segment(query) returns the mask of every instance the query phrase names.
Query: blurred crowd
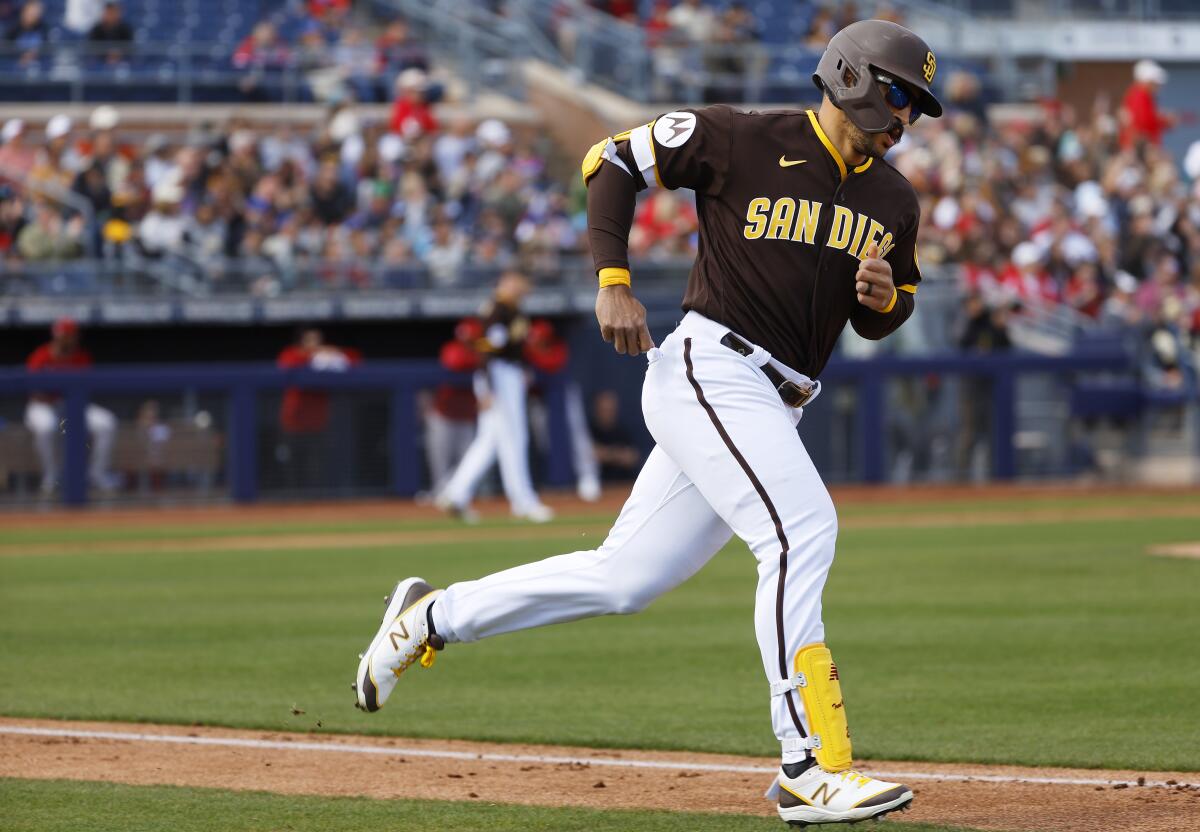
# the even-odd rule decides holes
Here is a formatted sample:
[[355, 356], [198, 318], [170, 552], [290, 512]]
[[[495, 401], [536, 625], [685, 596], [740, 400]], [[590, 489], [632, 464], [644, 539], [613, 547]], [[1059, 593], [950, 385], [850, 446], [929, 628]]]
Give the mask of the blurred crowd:
[[258, 22], [236, 48], [232, 57], [233, 67], [246, 71], [239, 85], [246, 98], [261, 97], [264, 73], [273, 69], [293, 68], [302, 72], [316, 100], [336, 102], [348, 98], [368, 103], [389, 101], [398, 78], [408, 70], [430, 71], [431, 62], [425, 47], [402, 18], [380, 21], [355, 16], [351, 0], [306, 0]]
[[[267, 100], [278, 91], [279, 80], [270, 76], [284, 70], [294, 73], [304, 87], [296, 93], [320, 101], [356, 100], [375, 104], [390, 100], [394, 80], [407, 69], [430, 69], [428, 52], [403, 19], [377, 20], [356, 12], [352, 0], [296, 0], [278, 5], [260, 20], [205, 28], [206, 37], [220, 44], [215, 51], [198, 35], [192, 57], [206, 68], [237, 72], [237, 88], [245, 100]], [[104, 69], [128, 76], [131, 69], [154, 72], [193, 44], [179, 44], [179, 32], [147, 27], [118, 0], [67, 0], [59, 19], [51, 19], [42, 0], [0, 0], [0, 57], [6, 70], [37, 74], [45, 70], [77, 65], [93, 71]], [[177, 8], [153, 12], [154, 26], [176, 22], [183, 27], [200, 25]], [[236, 3], [212, 4], [209, 12], [218, 14], [236, 9]]]
[[[835, 32], [865, 15], [857, 3], [822, 0], [796, 0], [774, 10], [777, 17], [764, 23], [753, 10], [759, 4], [738, 0], [657, 0], [648, 6], [635, 0], [589, 0], [589, 6], [641, 29], [651, 55], [653, 95], [658, 100], [686, 99], [716, 102], [763, 100], [767, 69], [772, 61], [769, 44], [777, 46], [776, 61], [807, 60], [805, 52], [820, 53]], [[569, 53], [578, 34], [567, 20], [558, 27], [559, 41]], [[872, 4], [874, 17], [903, 22], [900, 12], [887, 3]], [[767, 25], [779, 26], [781, 16], [788, 21], [787, 32], [768, 37]]]
[[1146, 330], [1165, 386], [1183, 385], [1189, 349], [1200, 349], [1200, 147], [1178, 161], [1162, 147], [1162, 134], [1182, 116], [1158, 111], [1154, 94], [1167, 78], [1163, 67], [1144, 60], [1135, 66], [1135, 79], [1121, 100], [1098, 97], [1092, 109], [1082, 112], [1056, 101], [1042, 103], [1037, 118], [989, 123], [985, 109], [975, 106], [979, 85], [971, 76], [953, 75], [946, 80], [947, 116], [912, 131], [888, 159], [913, 183], [923, 205], [919, 249], [923, 266], [953, 265], [968, 297], [971, 318], [987, 317], [992, 322], [974, 321], [966, 333], [982, 333], [986, 343], [1005, 343], [988, 331], [1004, 328], [1012, 315], [1036, 309], [1069, 310], [1074, 319]]
[[[764, 38], [763, 26], [746, 0], [655, 0], [642, 15], [644, 4], [634, 0], [587, 0], [587, 5], [618, 19], [643, 28], [652, 48], [664, 45], [735, 46], [761, 42]], [[866, 16], [855, 1], [833, 2], [829, 0], [795, 0], [786, 6], [788, 16], [803, 33], [800, 39], [804, 47], [821, 52], [832, 35], [849, 24]], [[874, 3], [872, 10], [873, 17], [903, 22], [900, 11], [886, 3]]]
[[[337, 105], [313, 132], [281, 124], [266, 127], [241, 120], [199, 127], [184, 135], [155, 134], [135, 140], [121, 134], [119, 113], [110, 106], [98, 107], [83, 126], [62, 115], [36, 130], [13, 118], [0, 129], [0, 261], [8, 266], [68, 260], [90, 254], [116, 264], [162, 262], [199, 283], [219, 284], [236, 269], [259, 291], [268, 293], [287, 288], [300, 272], [317, 272], [318, 280], [331, 284], [414, 286], [425, 269], [433, 286], [455, 285], [521, 261], [532, 268], [581, 249], [581, 205], [569, 203], [569, 184], [552, 179], [545, 170], [549, 149], [538, 135], [521, 136], [502, 121], [454, 119], [443, 126], [422, 97], [426, 76], [414, 68], [401, 75], [400, 91], [389, 122], [364, 120], [351, 106]], [[647, 224], [646, 248], [665, 238], [669, 211], [659, 209], [660, 221]], [[82, 220], [86, 212], [95, 218], [89, 227]]]

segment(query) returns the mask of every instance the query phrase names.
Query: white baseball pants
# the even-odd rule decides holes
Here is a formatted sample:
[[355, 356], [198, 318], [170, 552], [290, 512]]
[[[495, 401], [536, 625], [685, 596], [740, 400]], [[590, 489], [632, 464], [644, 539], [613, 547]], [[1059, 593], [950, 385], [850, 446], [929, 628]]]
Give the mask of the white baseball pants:
[[[56, 453], [61, 418], [59, 409], [56, 405], [40, 401], [29, 401], [25, 414], [25, 425], [33, 435], [36, 452], [42, 469], [42, 492], [52, 491], [58, 472]], [[117, 425], [113, 412], [94, 404], [89, 404], [86, 409], [86, 424], [92, 440], [92, 448], [89, 466], [89, 480], [94, 484], [104, 484], [107, 477]]]
[[[649, 358], [642, 403], [647, 426], [657, 442], [613, 528], [600, 548], [552, 557], [476, 580], [451, 585], [433, 607], [434, 626], [449, 641], [471, 641], [508, 632], [598, 615], [634, 613], [696, 573], [735, 534], [747, 543], [757, 561], [755, 629], [768, 682], [790, 679], [795, 655], [801, 646], [824, 640], [820, 598], [833, 557], [838, 524], [833, 504], [796, 431], [801, 412], [784, 405], [760, 367], [770, 357], [760, 349], [749, 359], [718, 343], [729, 330], [692, 312]], [[773, 727], [783, 746], [784, 763], [805, 758], [798, 742], [809, 733], [799, 695], [792, 689], [770, 698]]]
[[493, 359], [486, 368], [492, 402], [490, 407], [480, 410], [477, 434], [441, 494], [456, 506], [465, 507], [470, 504], [480, 480], [498, 459], [503, 489], [514, 514], [523, 514], [541, 503], [533, 487], [528, 462], [527, 386], [524, 369], [517, 363]]
[[583, 495], [594, 493], [598, 495], [600, 487], [600, 468], [595, 455], [595, 451], [587, 421], [586, 408], [580, 386], [573, 381], [568, 383], [565, 396], [566, 414], [571, 447], [573, 466], [579, 492]]
[[475, 421], [463, 421], [450, 419], [431, 408], [426, 417], [426, 429], [425, 440], [427, 461], [430, 470], [431, 484], [430, 491], [434, 494], [440, 493], [457, 466], [465, 455], [475, 437], [476, 429]]

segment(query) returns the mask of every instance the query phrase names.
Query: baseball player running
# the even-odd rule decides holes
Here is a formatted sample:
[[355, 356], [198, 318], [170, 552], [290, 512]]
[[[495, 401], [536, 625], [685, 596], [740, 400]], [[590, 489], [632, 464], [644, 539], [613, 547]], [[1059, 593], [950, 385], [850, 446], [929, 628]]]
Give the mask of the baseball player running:
[[[834, 555], [837, 519], [833, 504], [795, 429], [802, 410], [819, 392], [818, 377], [847, 321], [864, 338], [883, 339], [911, 315], [920, 278], [915, 245], [920, 211], [914, 189], [881, 158], [922, 114], [938, 117], [942, 108], [929, 89], [937, 68], [934, 55], [919, 37], [895, 23], [875, 20], [854, 23], [833, 36], [812, 77], [824, 96], [818, 111], [743, 113], [724, 106], [674, 112], [595, 144], [584, 160], [590, 237], [600, 284], [596, 312], [603, 337], [621, 353], [648, 355], [642, 402], [647, 427], [657, 443], [608, 537], [599, 549], [565, 554], [436, 591], [418, 577], [401, 581], [388, 599], [382, 624], [358, 665], [357, 706], [371, 712], [385, 705], [402, 673], [416, 662], [428, 668], [444, 645], [590, 616], [633, 613], [695, 573], [736, 533], [757, 559], [756, 632], [767, 677], [771, 718], [782, 749], [781, 767], [770, 792], [784, 821], [801, 825], [862, 820], [909, 806], [914, 794], [907, 788], [853, 771], [851, 744], [837, 668], [825, 643], [820, 598]], [[651, 343], [643, 308], [631, 292], [626, 247], [637, 191], [653, 187], [694, 189], [701, 226], [699, 250], [686, 290], [682, 323], [658, 348]]]

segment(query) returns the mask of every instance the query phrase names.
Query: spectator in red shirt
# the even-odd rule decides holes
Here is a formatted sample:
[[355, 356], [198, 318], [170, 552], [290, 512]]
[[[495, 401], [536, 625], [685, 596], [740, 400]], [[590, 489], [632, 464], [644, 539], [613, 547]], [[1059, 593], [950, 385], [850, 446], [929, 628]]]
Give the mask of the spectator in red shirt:
[[26, 125], [22, 119], [13, 118], [6, 121], [0, 131], [0, 167], [5, 168], [5, 175], [17, 177], [18, 181], [25, 178], [33, 169], [37, 161], [37, 148], [28, 143]]
[[697, 229], [697, 219], [694, 207], [673, 191], [657, 189], [639, 204], [629, 242], [630, 250], [643, 256], [652, 252], [678, 254], [687, 250], [688, 239]]
[[1013, 249], [1011, 262], [999, 278], [999, 290], [1002, 297], [993, 299], [994, 303], [1018, 301], [1024, 304], [1053, 304], [1059, 300], [1058, 287], [1044, 265], [1045, 256], [1036, 243], [1027, 241], [1019, 244]]
[[236, 68], [243, 69], [269, 67], [281, 67], [287, 62], [288, 54], [287, 46], [280, 38], [273, 24], [263, 21], [256, 25], [237, 47], [231, 60]]
[[1161, 147], [1163, 132], [1176, 124], [1175, 115], [1159, 110], [1156, 100], [1157, 91], [1167, 81], [1168, 75], [1165, 69], [1155, 61], [1141, 60], [1134, 65], [1134, 82], [1127, 91], [1122, 102], [1120, 115], [1122, 126], [1120, 138], [1121, 148], [1127, 149], [1143, 142]]
[[[42, 468], [41, 492], [48, 496], [54, 491], [58, 474], [57, 457], [57, 439], [64, 416], [59, 393], [36, 391], [31, 396], [25, 412], [25, 424], [33, 435], [35, 447]], [[79, 325], [71, 318], [61, 318], [52, 326], [52, 340], [36, 349], [28, 358], [26, 366], [29, 372], [75, 371], [91, 369], [92, 357], [79, 345]], [[86, 425], [90, 435], [92, 452], [89, 467], [89, 483], [104, 491], [111, 491], [116, 485], [108, 469], [117, 425], [113, 412], [90, 402], [86, 409]]]
[[309, 15], [314, 19], [319, 20], [332, 12], [339, 15], [345, 15], [350, 11], [351, 5], [351, 0], [308, 0], [307, 7]]
[[1097, 266], [1092, 262], [1082, 262], [1075, 267], [1067, 281], [1063, 294], [1063, 301], [1083, 315], [1098, 320], [1103, 306], [1104, 296]]
[[[327, 391], [290, 387], [284, 391], [279, 418], [283, 437], [278, 456], [285, 469], [285, 485], [295, 488], [310, 488], [320, 485], [326, 472], [328, 452], [327, 430], [330, 420], [330, 397]], [[330, 372], [343, 372], [361, 363], [361, 355], [356, 349], [327, 345], [320, 329], [310, 328], [302, 331], [296, 344], [287, 347], [278, 355], [277, 366], [283, 369], [307, 369]]]
[[233, 67], [245, 71], [238, 81], [239, 90], [245, 98], [252, 100], [262, 99], [265, 95], [263, 84], [267, 70], [277, 70], [287, 65], [290, 59], [290, 53], [286, 43], [282, 40], [273, 24], [266, 20], [258, 23], [237, 47], [232, 57]]
[[[426, 413], [426, 453], [431, 482], [431, 494], [439, 493], [474, 439], [478, 408], [470, 378], [460, 382], [446, 381], [435, 390], [432, 402]], [[440, 362], [445, 369], [458, 373], [472, 373], [482, 367], [482, 359], [475, 346], [483, 334], [483, 324], [476, 318], [465, 318], [456, 325], [453, 339], [443, 345], [440, 352]]]
[[437, 133], [439, 125], [426, 99], [427, 76], [421, 69], [411, 68], [399, 73], [396, 82], [396, 97], [393, 107], [390, 123], [390, 131], [407, 139], [420, 135]]

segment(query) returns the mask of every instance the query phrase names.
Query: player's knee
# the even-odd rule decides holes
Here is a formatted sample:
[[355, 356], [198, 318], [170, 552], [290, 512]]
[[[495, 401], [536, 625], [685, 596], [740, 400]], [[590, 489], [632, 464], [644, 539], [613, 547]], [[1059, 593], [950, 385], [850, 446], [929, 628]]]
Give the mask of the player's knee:
[[815, 526], [819, 535], [828, 539], [830, 543], [835, 542], [838, 534], [838, 519], [836, 511], [831, 499], [827, 499], [822, 502], [817, 515]]
[[814, 505], [809, 506], [809, 510], [786, 530], [790, 539], [794, 539], [797, 543], [804, 541], [817, 551], [825, 553], [828, 558], [832, 559], [838, 533], [838, 518], [831, 499], [827, 498], [820, 500], [816, 500]]
[[656, 595], [643, 586], [636, 585], [630, 582], [618, 580], [613, 582], [608, 595], [609, 610], [611, 614], [626, 615], [637, 613], [645, 609]]
[[640, 612], [647, 607], [651, 599], [643, 597], [636, 593], [624, 593], [622, 594], [610, 597], [610, 610], [612, 614], [623, 615], [628, 615]]

